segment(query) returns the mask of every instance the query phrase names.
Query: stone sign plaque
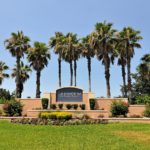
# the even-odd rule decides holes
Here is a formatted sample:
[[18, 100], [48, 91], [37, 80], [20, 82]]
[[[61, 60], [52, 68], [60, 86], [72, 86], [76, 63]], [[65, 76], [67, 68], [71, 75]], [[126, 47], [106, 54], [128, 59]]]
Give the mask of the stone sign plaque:
[[66, 88], [61, 88], [57, 90], [56, 91], [56, 101], [59, 102], [82, 102], [83, 94], [83, 90], [75, 87], [64, 87]]

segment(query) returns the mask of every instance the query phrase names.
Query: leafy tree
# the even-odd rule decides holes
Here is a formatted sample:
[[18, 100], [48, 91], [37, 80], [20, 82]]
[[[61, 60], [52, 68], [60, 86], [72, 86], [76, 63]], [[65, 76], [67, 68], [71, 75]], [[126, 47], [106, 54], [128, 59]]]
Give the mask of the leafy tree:
[[21, 59], [24, 55], [24, 54], [30, 46], [29, 44], [30, 40], [29, 37], [25, 36], [22, 31], [20, 33], [19, 31], [16, 33], [12, 33], [10, 38], [6, 39], [5, 42], [6, 49], [10, 51], [9, 52], [13, 55], [11, 56], [16, 57], [16, 67], [17, 65], [16, 74], [16, 97], [19, 98], [21, 97], [20, 80], [20, 71], [19, 73], [20, 67], [20, 63]]
[[11, 98], [11, 94], [8, 90], [1, 88], [0, 89], [0, 99], [5, 100], [10, 100]]
[[39, 42], [34, 42], [34, 46], [28, 49], [28, 55], [27, 57], [30, 63], [30, 64], [36, 72], [36, 98], [40, 98], [40, 82], [41, 72], [44, 68], [44, 67], [48, 65], [48, 61], [50, 58], [49, 48], [47, 47], [45, 43]]
[[9, 68], [4, 62], [0, 61], [0, 85], [1, 85], [4, 79], [9, 77], [9, 74], [5, 73], [5, 70], [6, 72]]
[[132, 78], [134, 79], [133, 85], [132, 83], [133, 89], [133, 94], [134, 96], [143, 95], [143, 96], [147, 94], [149, 94], [150, 96], [150, 54], [148, 54], [144, 55], [141, 59], [142, 63], [141, 61], [141, 64], [139, 64], [136, 71], [137, 71], [136, 73], [132, 74]]
[[[24, 64], [21, 60], [20, 67], [19, 73], [20, 71], [19, 76], [20, 74], [20, 91], [21, 93], [20, 92], [21, 96], [24, 88], [23, 87], [23, 85], [29, 78], [29, 76], [30, 78], [29, 73], [32, 71], [30, 67], [31, 66], [25, 65]], [[13, 78], [16, 78], [17, 72], [17, 67], [16, 65], [14, 69], [13, 67], [13, 71], [11, 75]]]

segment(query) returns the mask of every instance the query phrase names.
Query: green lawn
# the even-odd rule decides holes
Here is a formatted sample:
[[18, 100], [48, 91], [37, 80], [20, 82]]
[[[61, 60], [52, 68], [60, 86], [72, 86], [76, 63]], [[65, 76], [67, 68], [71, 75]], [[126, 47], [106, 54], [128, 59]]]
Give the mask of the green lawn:
[[24, 125], [20, 125], [8, 123], [7, 121], [0, 121], [0, 150], [150, 150], [150, 124], [135, 124], [131, 123], [131, 124], [126, 123], [101, 125], [90, 125], [68, 126], [46, 126]]

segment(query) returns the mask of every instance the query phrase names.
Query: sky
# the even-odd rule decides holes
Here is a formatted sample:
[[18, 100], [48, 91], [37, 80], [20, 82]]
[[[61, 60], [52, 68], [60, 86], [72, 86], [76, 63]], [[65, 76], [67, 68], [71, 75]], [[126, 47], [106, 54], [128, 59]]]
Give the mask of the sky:
[[[8, 73], [12, 74], [11, 73], [16, 61], [11, 55], [5, 48], [4, 43], [5, 39], [9, 38], [12, 32], [16, 32], [22, 30], [24, 34], [30, 37], [31, 41], [31, 45], [36, 41], [44, 42], [48, 45], [49, 38], [53, 36], [55, 32], [59, 31], [65, 33], [70, 32], [77, 33], [79, 38], [86, 36], [88, 34], [94, 30], [94, 26], [97, 22], [101, 22], [105, 21], [113, 23], [113, 27], [119, 31], [122, 30], [123, 27], [130, 26], [137, 30], [141, 30], [141, 35], [143, 39], [140, 43], [143, 47], [140, 49], [135, 49], [135, 54], [132, 60], [131, 69], [132, 73], [134, 73], [138, 64], [140, 63], [140, 58], [145, 54], [150, 52], [150, 10], [149, 8], [150, 4], [150, 0], [0, 0], [0, 61], [3, 61], [10, 67]], [[41, 82], [41, 90], [42, 94], [45, 92], [54, 92], [58, 87], [58, 71], [57, 56], [53, 54], [53, 50], [50, 50], [51, 56], [51, 60], [50, 60], [47, 68], [42, 71]], [[102, 96], [106, 96], [106, 83], [104, 73], [104, 67], [95, 57], [92, 61], [92, 90], [96, 95], [97, 97]], [[122, 83], [121, 69], [120, 66], [117, 66], [117, 59], [113, 65], [110, 70], [111, 78], [110, 76], [111, 93], [112, 97], [115, 96], [121, 95], [120, 86]], [[82, 88], [86, 93], [88, 90], [88, 79], [87, 62], [85, 58], [81, 58], [78, 62], [77, 75], [77, 83], [78, 87]], [[30, 79], [25, 83], [24, 87], [23, 96], [24, 98], [28, 96], [35, 97], [36, 85], [36, 81], [35, 70], [30, 75]], [[69, 64], [63, 61], [62, 66], [62, 86], [69, 86], [70, 76], [69, 68]], [[5, 79], [3, 83], [0, 88], [5, 88], [11, 91], [11, 92], [15, 90], [15, 83], [14, 79], [10, 78], [11, 79]], [[23, 60], [26, 64], [27, 62], [25, 56]]]

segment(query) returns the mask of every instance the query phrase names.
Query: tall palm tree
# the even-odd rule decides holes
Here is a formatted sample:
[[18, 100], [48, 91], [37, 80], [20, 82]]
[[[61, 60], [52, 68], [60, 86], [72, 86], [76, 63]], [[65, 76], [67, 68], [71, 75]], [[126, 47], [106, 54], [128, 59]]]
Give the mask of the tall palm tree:
[[91, 35], [87, 35], [86, 37], [82, 38], [82, 44], [81, 42], [82, 48], [82, 56], [86, 58], [87, 60], [88, 73], [88, 77], [89, 79], [88, 78], [89, 82], [89, 92], [91, 92], [91, 57], [92, 59], [95, 55], [95, 52], [93, 46], [92, 47], [93, 40], [93, 36]]
[[5, 46], [8, 51], [9, 49], [9, 52], [13, 55], [11, 56], [16, 57], [16, 64], [17, 68], [16, 73], [16, 97], [19, 98], [21, 97], [20, 82], [20, 76], [19, 72], [20, 68], [20, 63], [21, 59], [24, 55], [24, 54], [30, 46], [29, 44], [30, 40], [29, 37], [24, 35], [22, 31], [20, 33], [19, 31], [16, 33], [11, 33], [11, 37], [5, 40]]
[[[22, 95], [23, 89], [24, 89], [23, 85], [29, 78], [30, 77], [29, 74], [32, 70], [31, 70], [30, 66], [26, 65], [24, 65], [24, 64], [21, 60], [20, 64], [20, 68], [19, 73], [20, 71], [19, 75], [20, 73], [20, 87], [21, 97]], [[17, 68], [16, 64], [14, 69], [13, 67], [13, 71], [11, 75], [13, 77], [11, 78], [16, 78], [17, 74]]]
[[5, 70], [6, 72], [9, 68], [4, 62], [0, 61], [0, 85], [1, 85], [4, 79], [9, 77], [9, 74], [5, 73]]
[[108, 23], [104, 22], [105, 23], [97, 23], [95, 26], [95, 33], [94, 31], [93, 35], [95, 39], [94, 45], [96, 52], [96, 53], [98, 60], [102, 61], [103, 66], [104, 64], [105, 70], [105, 74], [107, 90], [107, 96], [108, 98], [111, 97], [110, 86], [110, 66], [111, 62], [113, 65], [115, 53], [114, 49], [116, 41], [115, 40], [115, 36], [116, 30], [112, 29], [112, 23]]
[[58, 71], [59, 69], [58, 74], [59, 82], [59, 86], [60, 88], [62, 84], [61, 81], [61, 65], [62, 57], [63, 49], [64, 41], [64, 37], [63, 33], [59, 32], [57, 32], [54, 34], [56, 35], [50, 38], [49, 44], [51, 48], [55, 48], [54, 49], [55, 54], [58, 54]]
[[122, 74], [123, 84], [122, 89], [123, 97], [127, 97], [127, 92], [126, 77], [126, 72], [125, 68], [127, 63], [126, 56], [126, 50], [125, 45], [123, 40], [120, 36], [120, 31], [117, 35], [117, 41], [118, 39], [116, 46], [117, 51], [118, 55], [118, 65], [122, 66], [121, 67], [121, 70]]
[[123, 40], [126, 52], [127, 69], [128, 85], [128, 94], [130, 98], [131, 96], [132, 87], [131, 84], [131, 59], [133, 58], [134, 54], [134, 49], [137, 48], [141, 48], [141, 44], [140, 46], [139, 41], [143, 38], [140, 35], [140, 31], [134, 30], [134, 29], [130, 27], [126, 27], [120, 32], [120, 36]]
[[36, 98], [40, 98], [40, 82], [41, 72], [44, 68], [44, 67], [48, 65], [48, 59], [50, 59], [50, 56], [49, 49], [46, 45], [45, 43], [39, 42], [34, 42], [34, 46], [28, 49], [28, 55], [27, 57], [30, 63], [30, 64], [36, 72]]
[[79, 59], [81, 54], [80, 43], [76, 43], [74, 51], [74, 57], [73, 55], [74, 59], [73, 57], [74, 65], [74, 86], [77, 86], [77, 62]]
[[75, 52], [77, 48], [78, 42], [77, 35], [72, 33], [68, 33], [65, 37], [65, 42], [63, 48], [64, 48], [63, 55], [63, 59], [70, 64], [70, 86], [73, 86], [73, 62], [75, 59]]

